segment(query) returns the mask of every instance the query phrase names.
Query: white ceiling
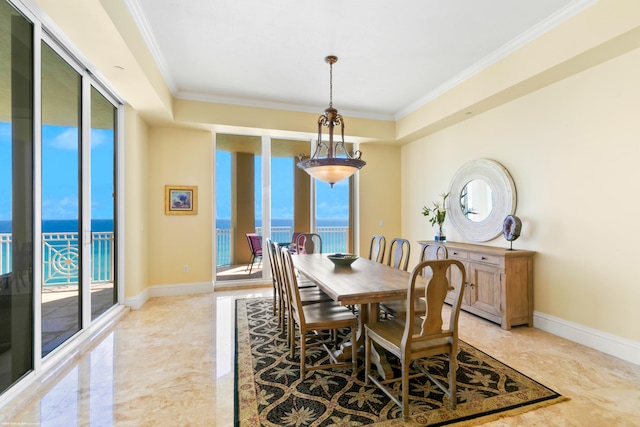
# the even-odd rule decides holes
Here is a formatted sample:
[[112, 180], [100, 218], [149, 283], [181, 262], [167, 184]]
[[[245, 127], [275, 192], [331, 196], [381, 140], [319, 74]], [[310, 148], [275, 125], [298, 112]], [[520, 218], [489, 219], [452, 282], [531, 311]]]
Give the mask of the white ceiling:
[[329, 104], [329, 65], [324, 62], [325, 55], [335, 55], [340, 58], [333, 68], [333, 105], [344, 115], [382, 119], [397, 119], [582, 10], [594, 0], [337, 0], [127, 0], [128, 5], [149, 46], [174, 96], [180, 98], [321, 113]]

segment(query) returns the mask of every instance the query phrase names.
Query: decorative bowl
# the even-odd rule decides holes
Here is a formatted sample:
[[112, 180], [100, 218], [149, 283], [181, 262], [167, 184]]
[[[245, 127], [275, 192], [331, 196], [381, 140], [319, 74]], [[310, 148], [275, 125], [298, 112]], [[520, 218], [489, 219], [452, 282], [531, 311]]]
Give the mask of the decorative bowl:
[[333, 254], [327, 256], [327, 258], [331, 260], [336, 266], [350, 266], [354, 261], [358, 259], [358, 255], [352, 254], [337, 253]]

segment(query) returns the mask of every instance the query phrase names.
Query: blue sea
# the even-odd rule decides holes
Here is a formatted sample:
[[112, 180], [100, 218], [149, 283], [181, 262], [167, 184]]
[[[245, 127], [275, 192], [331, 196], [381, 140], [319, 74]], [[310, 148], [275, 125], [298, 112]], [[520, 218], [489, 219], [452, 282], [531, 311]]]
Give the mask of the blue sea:
[[[42, 225], [42, 232], [45, 233], [68, 232], [78, 232], [78, 221], [74, 219], [72, 220], [43, 220]], [[113, 231], [113, 220], [109, 219], [97, 219], [92, 221], [92, 231], [97, 232], [108, 232]], [[13, 221], [0, 221], [0, 233], [11, 233], [12, 229], [11, 226]]]
[[[78, 220], [44, 220], [42, 226], [42, 232], [46, 233], [63, 232], [78, 232]], [[92, 231], [99, 232], [104, 232], [113, 231], [113, 220], [109, 219], [97, 219], [92, 221]], [[344, 218], [338, 219], [317, 219], [317, 227], [348, 226], [348, 219]], [[272, 219], [272, 227], [293, 226], [293, 219]], [[11, 233], [11, 221], [0, 221], [0, 233]], [[216, 228], [230, 228], [230, 219], [216, 219]], [[256, 227], [262, 227], [262, 221], [258, 219], [256, 222]]]
[[[337, 218], [332, 219], [320, 218], [316, 220], [316, 226], [321, 227], [348, 226], [348, 218]], [[274, 227], [282, 227], [286, 226], [293, 227], [293, 219], [272, 219], [270, 224]], [[216, 228], [230, 228], [230, 219], [216, 219]], [[256, 227], [262, 227], [262, 220], [257, 218], [256, 223]]]

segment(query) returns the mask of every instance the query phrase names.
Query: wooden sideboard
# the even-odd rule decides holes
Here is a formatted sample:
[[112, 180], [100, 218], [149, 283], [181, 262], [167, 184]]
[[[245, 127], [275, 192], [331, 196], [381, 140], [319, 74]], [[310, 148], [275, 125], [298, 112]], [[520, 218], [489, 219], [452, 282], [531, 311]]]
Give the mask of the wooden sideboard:
[[[447, 247], [448, 257], [462, 262], [466, 270], [466, 282], [463, 296], [462, 309], [499, 324], [504, 329], [508, 330], [513, 326], [522, 325], [533, 326], [533, 261], [534, 251], [516, 250], [473, 244], [454, 242], [441, 243], [426, 241], [419, 241], [420, 245], [429, 244], [441, 244]], [[446, 302], [453, 303], [453, 297], [449, 296]]]

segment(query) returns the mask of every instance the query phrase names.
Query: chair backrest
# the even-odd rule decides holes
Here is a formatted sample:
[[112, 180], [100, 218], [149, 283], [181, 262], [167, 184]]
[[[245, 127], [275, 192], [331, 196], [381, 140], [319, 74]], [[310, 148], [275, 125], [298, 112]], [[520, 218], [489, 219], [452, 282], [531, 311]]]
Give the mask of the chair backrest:
[[292, 236], [291, 242], [289, 246], [289, 249], [292, 254], [298, 253], [297, 252], [297, 242], [298, 236], [302, 233], [298, 232], [294, 232]]
[[[464, 265], [459, 261], [450, 259], [430, 260], [419, 263], [413, 270], [409, 280], [407, 295], [407, 313], [401, 346], [403, 351], [410, 352], [412, 343], [438, 338], [438, 339], [447, 338], [447, 342], [457, 341], [458, 321], [466, 276]], [[424, 297], [427, 305], [426, 315], [422, 315], [421, 329], [419, 334], [414, 334], [414, 322], [420, 317], [420, 313], [416, 314], [414, 301], [418, 297]], [[423, 293], [419, 295], [416, 291], [416, 282], [424, 268], [430, 269], [431, 273]], [[450, 309], [450, 316], [448, 322], [443, 329], [443, 321], [445, 302], [448, 292], [455, 290], [454, 302]], [[459, 274], [448, 273], [451, 268], [459, 268]], [[454, 283], [449, 283], [449, 277], [456, 278]]]
[[397, 238], [393, 238], [390, 244], [389, 249], [387, 264], [392, 267], [397, 269], [401, 269], [407, 271], [410, 253], [410, 244], [407, 239]]
[[297, 237], [295, 244], [296, 248], [298, 254], [305, 254], [322, 253], [322, 239], [320, 235], [315, 233], [300, 233]]
[[276, 242], [272, 242], [271, 246], [273, 251], [274, 266], [275, 272], [276, 282], [283, 299], [286, 306], [289, 307], [291, 298], [290, 297], [287, 282], [283, 265], [282, 254], [282, 247]]
[[304, 324], [305, 322], [304, 312], [302, 308], [302, 304], [298, 286], [296, 273], [291, 255], [291, 253], [288, 248], [280, 248], [280, 254], [282, 263], [281, 265], [287, 299], [289, 302], [289, 306], [291, 310], [291, 314], [299, 324]]
[[250, 249], [253, 255], [257, 257], [258, 256], [262, 256], [262, 236], [259, 235], [255, 233], [246, 233], [247, 238]]
[[369, 257], [370, 260], [380, 263], [384, 263], [384, 258], [386, 246], [386, 240], [384, 236], [380, 235], [374, 235], [371, 240], [370, 246]]
[[[430, 260], [444, 259], [448, 259], [448, 250], [446, 246], [442, 244], [437, 244], [429, 243], [422, 246], [419, 262]], [[424, 275], [425, 271], [424, 269], [420, 272]]]
[[267, 252], [269, 260], [270, 268], [272, 276], [272, 280], [275, 287], [277, 284], [277, 280], [275, 266], [275, 259], [274, 257], [275, 253], [272, 240], [270, 238], [266, 238], [268, 239], [265, 239], [267, 247]]

